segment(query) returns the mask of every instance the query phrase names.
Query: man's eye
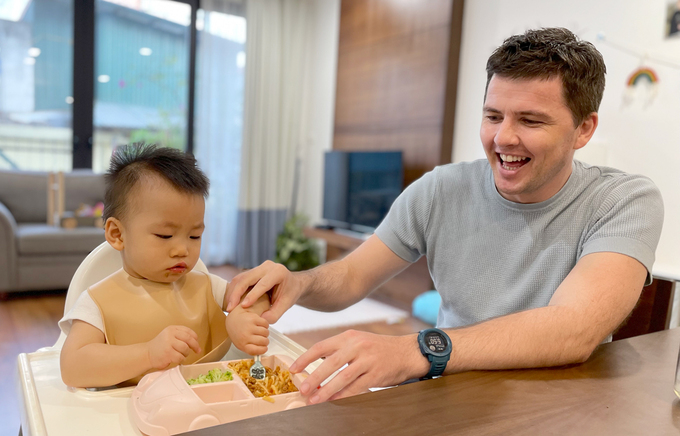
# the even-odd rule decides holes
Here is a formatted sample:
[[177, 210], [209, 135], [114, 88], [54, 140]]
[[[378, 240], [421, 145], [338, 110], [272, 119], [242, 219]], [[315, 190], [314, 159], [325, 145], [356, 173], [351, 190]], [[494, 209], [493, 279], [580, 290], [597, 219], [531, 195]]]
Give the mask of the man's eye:
[[493, 115], [487, 115], [486, 118], [488, 121], [493, 122], [497, 122], [501, 120], [499, 116]]
[[535, 125], [542, 124], [542, 122], [537, 120], [529, 119], [524, 119], [524, 122], [529, 125]]
[[155, 236], [156, 236], [163, 239], [170, 239], [171, 237], [171, 235], [167, 235], [155, 234]]

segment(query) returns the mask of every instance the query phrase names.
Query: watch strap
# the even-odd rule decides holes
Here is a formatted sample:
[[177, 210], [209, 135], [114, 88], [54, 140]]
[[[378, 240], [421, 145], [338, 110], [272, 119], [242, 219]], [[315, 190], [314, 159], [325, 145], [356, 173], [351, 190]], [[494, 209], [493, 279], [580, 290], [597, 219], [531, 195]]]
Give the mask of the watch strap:
[[434, 356], [430, 356], [430, 361], [431, 363], [430, 370], [424, 378], [431, 378], [441, 376], [445, 370], [450, 357], [448, 355], [440, 357]]

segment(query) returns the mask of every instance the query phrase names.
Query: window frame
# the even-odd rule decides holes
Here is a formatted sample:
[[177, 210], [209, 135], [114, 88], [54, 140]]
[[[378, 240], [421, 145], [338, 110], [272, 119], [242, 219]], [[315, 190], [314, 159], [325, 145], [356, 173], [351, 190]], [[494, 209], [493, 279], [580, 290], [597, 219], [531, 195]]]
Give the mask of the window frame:
[[[94, 127], [93, 123], [94, 103], [95, 35], [95, 0], [74, 0], [73, 5], [74, 20], [73, 25], [73, 90], [72, 123], [73, 169], [93, 169], [93, 137]], [[187, 4], [191, 7], [190, 39], [189, 50], [189, 72], [186, 141], [186, 151], [193, 154], [194, 146], [195, 81], [197, 31], [196, 26], [197, 12], [200, 6], [200, 0], [167, 0]]]

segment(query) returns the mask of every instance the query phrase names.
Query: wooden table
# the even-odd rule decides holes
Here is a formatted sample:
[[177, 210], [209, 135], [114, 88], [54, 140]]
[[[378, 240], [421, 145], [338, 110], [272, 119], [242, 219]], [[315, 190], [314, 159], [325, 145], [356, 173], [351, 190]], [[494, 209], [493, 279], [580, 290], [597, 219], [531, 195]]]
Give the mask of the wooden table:
[[599, 435], [676, 435], [680, 433], [680, 404], [673, 391], [676, 365], [680, 343], [680, 327], [601, 345], [585, 364], [551, 369], [468, 372], [316, 405], [241, 421], [187, 433], [196, 436], [231, 435], [361, 435]]

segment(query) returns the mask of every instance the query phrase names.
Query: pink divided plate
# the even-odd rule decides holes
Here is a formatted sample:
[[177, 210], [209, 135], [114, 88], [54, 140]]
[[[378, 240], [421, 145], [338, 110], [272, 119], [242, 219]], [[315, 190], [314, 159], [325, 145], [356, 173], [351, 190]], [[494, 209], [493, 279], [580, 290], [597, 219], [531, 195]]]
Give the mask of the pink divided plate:
[[[164, 371], [155, 372], [144, 376], [132, 393], [129, 407], [133, 420], [141, 432], [151, 436], [166, 436], [299, 407], [306, 405], [299, 392], [276, 395], [269, 397], [273, 402], [254, 397], [236, 373], [228, 368], [229, 360], [209, 363], [181, 366]], [[233, 380], [213, 383], [189, 385], [186, 380], [204, 374], [215, 368], [232, 371]], [[274, 370], [277, 366], [286, 371], [292, 363], [292, 359], [283, 355], [262, 356], [261, 363]], [[292, 376], [294, 385], [299, 386], [308, 374], [304, 373]]]

